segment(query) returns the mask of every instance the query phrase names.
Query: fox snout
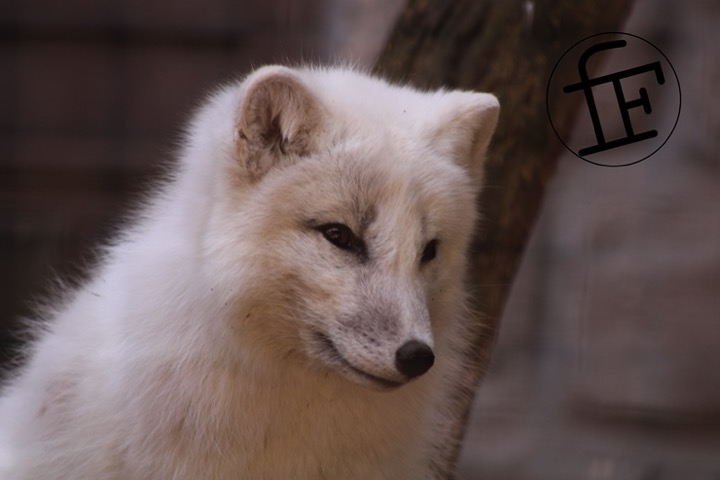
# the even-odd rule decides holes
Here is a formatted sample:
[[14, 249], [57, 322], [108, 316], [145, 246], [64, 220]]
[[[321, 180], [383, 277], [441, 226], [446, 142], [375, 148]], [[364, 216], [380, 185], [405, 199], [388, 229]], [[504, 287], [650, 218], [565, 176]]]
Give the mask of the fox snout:
[[327, 364], [354, 382], [384, 390], [397, 388], [429, 371], [435, 361], [435, 357], [432, 347], [422, 341], [414, 339], [407, 341], [394, 351], [389, 361], [384, 360], [385, 355], [378, 351], [372, 352], [354, 345], [349, 348], [346, 342], [341, 338], [336, 342], [328, 335], [316, 332], [315, 337], [318, 348], [314, 349]]
[[427, 373], [435, 363], [435, 353], [433, 347], [433, 337], [426, 309], [419, 306], [406, 310], [404, 315], [397, 310], [386, 308], [374, 309], [367, 304], [363, 312], [349, 317], [342, 321], [320, 327], [315, 330], [312, 351], [325, 363], [352, 381], [383, 390], [400, 386]]

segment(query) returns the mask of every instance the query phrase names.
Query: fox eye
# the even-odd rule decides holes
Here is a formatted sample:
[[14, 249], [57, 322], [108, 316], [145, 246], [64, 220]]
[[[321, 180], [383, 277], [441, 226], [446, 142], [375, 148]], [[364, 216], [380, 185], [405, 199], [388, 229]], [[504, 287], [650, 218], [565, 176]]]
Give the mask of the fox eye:
[[421, 264], [424, 264], [432, 260], [436, 257], [437, 253], [437, 247], [438, 241], [437, 239], [433, 239], [426, 244], [421, 256]]
[[318, 229], [322, 234], [324, 238], [337, 247], [344, 250], [358, 250], [360, 242], [350, 228], [344, 224], [334, 223], [320, 226]]

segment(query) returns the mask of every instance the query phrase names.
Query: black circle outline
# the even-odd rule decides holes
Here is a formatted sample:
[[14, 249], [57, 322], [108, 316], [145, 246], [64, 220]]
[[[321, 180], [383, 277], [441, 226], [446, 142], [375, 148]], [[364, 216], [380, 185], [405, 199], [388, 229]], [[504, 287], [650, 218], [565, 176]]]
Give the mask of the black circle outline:
[[[682, 109], [682, 92], [678, 76], [672, 64], [668, 58], [659, 48], [649, 41], [637, 35], [618, 31], [613, 31], [609, 32], [603, 32], [594, 34], [580, 40], [566, 50], [556, 63], [548, 79], [546, 91], [546, 109], [550, 124], [557, 137], [567, 150], [582, 160], [597, 166], [613, 168], [630, 166], [642, 162], [659, 151], [667, 142], [672, 135], [678, 123]], [[677, 85], [679, 100], [678, 110], [674, 124], [672, 128], [661, 145], [656, 148], [653, 152], [642, 158], [628, 163], [613, 165], [604, 164], [590, 160], [581, 156], [568, 146], [558, 132], [553, 123], [549, 102], [550, 92], [550, 88], [553, 76], [563, 58], [578, 45], [592, 38], [602, 35], [626, 35], [644, 42], [652, 47], [663, 56], [673, 72], [674, 77]]]

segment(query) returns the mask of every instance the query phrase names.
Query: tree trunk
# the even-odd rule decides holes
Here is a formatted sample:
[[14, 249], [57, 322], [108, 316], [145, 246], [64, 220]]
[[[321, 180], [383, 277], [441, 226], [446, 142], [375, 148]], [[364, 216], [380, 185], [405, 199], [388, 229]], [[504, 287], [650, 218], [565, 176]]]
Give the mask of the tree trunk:
[[[545, 188], [555, 169], [561, 144], [553, 131], [547, 115], [546, 88], [552, 70], [563, 53], [581, 39], [596, 33], [619, 30], [631, 7], [632, 0], [577, 2], [573, 0], [508, 0], [504, 1], [476, 0], [409, 0], [380, 56], [376, 69], [383, 77], [428, 88], [448, 87], [491, 92], [497, 95], [501, 104], [500, 122], [486, 162], [486, 186], [480, 199], [482, 222], [472, 246], [469, 282], [477, 315], [471, 351], [467, 352], [467, 380], [452, 393], [458, 403], [443, 438], [438, 439], [438, 447], [446, 454], [437, 463], [440, 478], [451, 478], [475, 391], [487, 366], [511, 283], [539, 211]], [[562, 117], [556, 126], [560, 131], [570, 129], [579, 99], [576, 95], [562, 106]]]

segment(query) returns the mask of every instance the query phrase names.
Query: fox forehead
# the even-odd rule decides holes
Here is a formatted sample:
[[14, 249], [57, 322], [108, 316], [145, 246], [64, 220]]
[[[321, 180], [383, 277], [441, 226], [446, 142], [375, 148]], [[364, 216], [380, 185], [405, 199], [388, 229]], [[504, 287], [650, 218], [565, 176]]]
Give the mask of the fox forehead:
[[333, 121], [341, 123], [347, 126], [365, 128], [372, 125], [384, 132], [392, 131], [402, 135], [412, 131], [414, 124], [424, 124], [429, 113], [435, 111], [442, 102], [442, 94], [422, 92], [406, 86], [394, 85], [375, 77], [359, 74], [355, 71], [346, 69], [326, 69], [314, 70], [306, 70], [302, 73], [308, 80], [307, 85], [315, 94]]
[[296, 164], [276, 172], [266, 179], [267, 190], [263, 194], [269, 204], [286, 218], [293, 218], [297, 221], [317, 225], [336, 222], [346, 224], [359, 234], [364, 233], [373, 224], [388, 224], [396, 226], [393, 230], [405, 236], [419, 236], [419, 240], [428, 240], [448, 230], [448, 224], [471, 220], [466, 211], [473, 209], [474, 191], [465, 172], [449, 160], [441, 158], [429, 149], [416, 146], [412, 148], [384, 145], [375, 141], [326, 148], [311, 158], [304, 159]]

